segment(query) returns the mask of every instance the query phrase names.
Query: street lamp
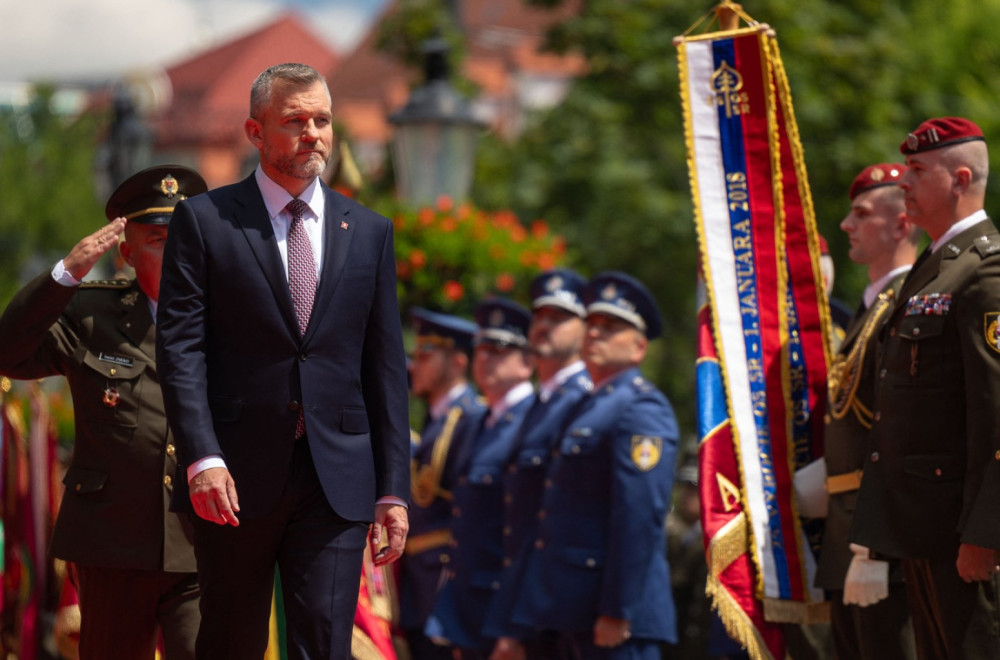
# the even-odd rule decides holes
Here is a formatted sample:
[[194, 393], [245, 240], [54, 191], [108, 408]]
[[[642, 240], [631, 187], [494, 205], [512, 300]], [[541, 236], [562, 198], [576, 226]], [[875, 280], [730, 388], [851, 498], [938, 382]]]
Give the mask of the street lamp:
[[400, 198], [412, 205], [432, 204], [439, 196], [446, 195], [456, 202], [462, 202], [467, 198], [471, 184], [476, 148], [479, 134], [486, 124], [475, 116], [467, 100], [454, 89], [448, 80], [447, 48], [443, 39], [435, 38], [425, 44], [426, 80], [423, 86], [413, 91], [405, 107], [389, 116], [389, 120], [395, 127], [393, 142], [393, 155], [398, 183], [397, 189]]

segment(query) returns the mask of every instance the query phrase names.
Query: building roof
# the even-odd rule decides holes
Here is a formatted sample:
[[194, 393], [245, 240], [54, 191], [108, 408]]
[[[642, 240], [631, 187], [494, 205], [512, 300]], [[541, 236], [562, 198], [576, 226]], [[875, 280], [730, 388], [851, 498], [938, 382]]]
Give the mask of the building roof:
[[290, 12], [282, 15], [276, 20], [251, 33], [179, 63], [167, 70], [173, 89], [173, 99], [170, 110], [156, 122], [157, 144], [162, 148], [192, 145], [225, 144], [243, 140], [243, 124], [249, 110], [249, 90], [257, 75], [269, 66], [285, 62], [300, 62], [312, 66], [322, 73], [335, 69], [339, 56], [308, 28], [297, 14]]

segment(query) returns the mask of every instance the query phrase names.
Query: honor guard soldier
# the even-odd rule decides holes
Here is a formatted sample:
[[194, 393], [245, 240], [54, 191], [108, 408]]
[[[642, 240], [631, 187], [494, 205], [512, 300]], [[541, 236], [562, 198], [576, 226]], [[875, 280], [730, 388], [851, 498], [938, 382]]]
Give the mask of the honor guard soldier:
[[[168, 510], [176, 464], [175, 449], [168, 429], [154, 357], [155, 317], [164, 245], [173, 208], [182, 199], [208, 190], [199, 174], [182, 166], [168, 165], [143, 170], [120, 184], [105, 206], [109, 224], [81, 240], [51, 271], [38, 276], [17, 293], [0, 319], [0, 373], [16, 379], [34, 379], [61, 374], [67, 378], [74, 404], [75, 440], [72, 460], [64, 479], [66, 487], [51, 541], [51, 554], [76, 565], [81, 614], [79, 657], [153, 659], [161, 632], [168, 660], [194, 657], [194, 642], [199, 626], [199, 592], [189, 519]], [[115, 247], [135, 272], [135, 280], [81, 282], [102, 256]]]
[[428, 407], [428, 420], [417, 441], [412, 444], [411, 499], [409, 511], [410, 531], [401, 563], [400, 624], [406, 635], [412, 660], [439, 658], [450, 660], [452, 651], [447, 647], [434, 644], [422, 633], [450, 563], [452, 491], [456, 478], [455, 465], [459, 438], [468, 435], [461, 430], [465, 424], [479, 424], [486, 409], [467, 380], [474, 337], [478, 328], [475, 323], [458, 317], [417, 308], [410, 312], [417, 340], [410, 364], [411, 392], [425, 401]]
[[514, 441], [525, 415], [536, 399], [531, 382], [532, 366], [528, 337], [531, 313], [522, 306], [504, 298], [493, 298], [479, 304], [475, 313], [478, 326], [473, 364], [474, 382], [488, 402], [488, 411], [477, 428], [470, 428], [469, 436], [461, 439], [457, 467], [460, 476], [454, 490], [452, 517], [453, 546], [450, 576], [440, 595], [427, 629], [428, 636], [447, 639], [462, 659], [484, 659], [489, 656], [495, 640], [483, 633], [487, 611], [500, 586], [503, 554], [503, 478]]
[[851, 542], [869, 549], [875, 558], [900, 558], [920, 658], [1000, 658], [996, 549], [1000, 548], [1000, 349], [1000, 235], [983, 209], [988, 171], [988, 149], [980, 128], [968, 119], [947, 117], [925, 121], [900, 145], [908, 166], [900, 181], [908, 219], [926, 231], [932, 241], [903, 282], [879, 332], [879, 357], [867, 455], [850, 536]]
[[830, 372], [829, 402], [825, 431], [826, 490], [830, 499], [815, 580], [816, 586], [829, 592], [833, 643], [837, 658], [913, 660], [917, 657], [899, 561], [888, 562], [870, 559], [867, 547], [849, 544], [848, 535], [858, 495], [871, 425], [876, 374], [877, 329], [894, 305], [898, 290], [916, 257], [920, 231], [906, 217], [902, 190], [898, 184], [907, 167], [901, 164], [887, 163], [868, 166], [854, 180], [849, 190], [850, 210], [839, 226], [850, 238], [850, 259], [867, 267], [869, 282], [858, 310], [849, 323]]
[[531, 282], [532, 316], [529, 331], [529, 344], [534, 357], [539, 390], [536, 400], [528, 412], [513, 445], [504, 477], [504, 571], [499, 592], [493, 602], [486, 628], [486, 635], [498, 637], [493, 659], [551, 656], [546, 639], [538, 638], [531, 629], [516, 625], [510, 620], [511, 610], [520, 583], [524, 561], [535, 539], [546, 471], [552, 452], [571, 411], [592, 386], [580, 353], [585, 329], [584, 318], [586, 313], [582, 298], [586, 279], [571, 270], [555, 269], [540, 274]]
[[561, 646], [575, 658], [660, 658], [659, 643], [677, 641], [675, 617], [666, 552], [665, 519], [669, 509], [678, 439], [677, 423], [669, 401], [639, 371], [650, 341], [661, 334], [661, 316], [652, 296], [640, 282], [623, 273], [609, 272], [594, 276], [583, 293], [587, 311], [583, 358], [593, 382], [593, 391], [583, 400], [561, 435], [548, 471], [539, 519], [539, 534], [530, 556], [512, 616], [515, 622], [543, 631], [557, 631]]

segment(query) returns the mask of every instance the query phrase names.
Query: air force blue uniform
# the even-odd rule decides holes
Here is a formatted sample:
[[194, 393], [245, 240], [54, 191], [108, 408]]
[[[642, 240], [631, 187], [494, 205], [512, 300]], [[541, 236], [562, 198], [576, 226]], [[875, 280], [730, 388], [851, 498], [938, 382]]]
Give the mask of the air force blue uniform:
[[[460, 475], [453, 491], [454, 496], [451, 522], [453, 539], [451, 568], [449, 578], [441, 592], [427, 627], [428, 636], [447, 638], [455, 647], [488, 655], [494, 640], [482, 633], [487, 610], [494, 595], [499, 588], [503, 556], [503, 476], [512, 447], [525, 416], [536, 399], [529, 381], [525, 381], [507, 393], [517, 398], [496, 420], [484, 414], [477, 429], [468, 428], [469, 437], [461, 438], [457, 469]], [[524, 347], [530, 315], [528, 311], [506, 300], [498, 299], [481, 304], [476, 315], [481, 329], [476, 341]]]
[[[642, 377], [637, 367], [623, 370], [595, 388], [581, 403], [559, 439], [545, 482], [537, 539], [531, 551], [513, 612], [513, 622], [540, 630], [559, 631], [586, 658], [659, 658], [658, 642], [676, 642], [677, 634], [666, 553], [664, 522], [669, 508], [679, 431], [672, 408], [663, 394]], [[608, 274], [592, 279], [587, 288], [588, 313], [611, 314], [629, 320], [652, 339], [660, 333], [659, 314], [644, 287], [623, 274]], [[630, 621], [631, 640], [613, 649], [596, 649], [592, 643], [594, 623], [600, 615]]]

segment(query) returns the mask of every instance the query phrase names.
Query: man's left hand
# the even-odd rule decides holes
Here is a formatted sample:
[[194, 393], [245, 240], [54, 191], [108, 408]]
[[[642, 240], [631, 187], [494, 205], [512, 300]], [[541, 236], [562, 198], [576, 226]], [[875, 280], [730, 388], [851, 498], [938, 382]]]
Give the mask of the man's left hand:
[[614, 618], [606, 616], [599, 616], [596, 621], [594, 627], [594, 644], [599, 647], [609, 648], [618, 646], [631, 639], [630, 622], [627, 620]]
[[962, 543], [960, 547], [956, 564], [959, 575], [966, 582], [982, 581], [991, 579], [998, 571], [998, 566], [994, 556], [994, 549]]
[[[371, 542], [378, 550], [374, 557], [375, 566], [389, 564], [400, 558], [403, 552], [409, 528], [407, 510], [405, 506], [383, 503], [375, 505], [375, 519], [371, 531]], [[380, 547], [385, 537], [386, 546]]]

